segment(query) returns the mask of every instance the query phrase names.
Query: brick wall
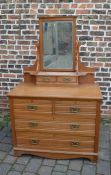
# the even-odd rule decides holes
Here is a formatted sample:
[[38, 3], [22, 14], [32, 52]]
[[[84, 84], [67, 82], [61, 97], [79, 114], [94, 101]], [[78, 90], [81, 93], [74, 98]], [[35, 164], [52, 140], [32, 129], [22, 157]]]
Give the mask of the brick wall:
[[8, 109], [7, 97], [6, 96], [7, 92], [17, 84], [23, 80], [22, 76], [23, 74], [23, 67], [33, 64], [36, 58], [36, 49], [35, 44], [38, 38], [39, 33], [38, 28], [38, 15], [51, 14], [66, 14], [77, 15], [77, 32], [78, 38], [81, 42], [81, 59], [86, 66], [90, 66], [92, 65], [96, 67], [95, 77], [101, 88], [103, 96], [102, 115], [110, 115], [111, 109], [111, 0], [0, 0], [0, 63], [0, 107], [2, 110]]

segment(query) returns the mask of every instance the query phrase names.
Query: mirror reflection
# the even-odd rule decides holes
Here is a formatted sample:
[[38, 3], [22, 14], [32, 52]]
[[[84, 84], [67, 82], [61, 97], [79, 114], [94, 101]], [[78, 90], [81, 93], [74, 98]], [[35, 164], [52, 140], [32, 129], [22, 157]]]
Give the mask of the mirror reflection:
[[72, 30], [73, 28], [73, 23], [70, 21], [56, 21], [52, 22], [44, 22], [43, 25], [43, 68], [48, 69], [73, 69], [73, 53], [72, 55], [73, 50], [73, 46], [72, 42], [73, 34]]

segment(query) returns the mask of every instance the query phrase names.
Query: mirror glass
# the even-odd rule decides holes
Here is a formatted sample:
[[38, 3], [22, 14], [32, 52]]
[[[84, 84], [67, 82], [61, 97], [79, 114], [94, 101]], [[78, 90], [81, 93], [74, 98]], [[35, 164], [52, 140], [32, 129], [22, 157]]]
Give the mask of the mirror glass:
[[73, 69], [73, 44], [72, 40], [73, 36], [73, 23], [70, 21], [54, 21], [50, 22], [43, 22], [43, 68], [48, 69]]

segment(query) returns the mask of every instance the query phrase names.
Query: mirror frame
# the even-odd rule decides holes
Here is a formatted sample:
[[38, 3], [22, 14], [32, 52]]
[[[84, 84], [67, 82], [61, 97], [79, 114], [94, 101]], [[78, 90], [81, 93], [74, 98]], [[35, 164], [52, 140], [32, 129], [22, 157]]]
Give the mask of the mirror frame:
[[[40, 64], [40, 71], [55, 72], [70, 72], [74, 71], [72, 72], [76, 71], [76, 64], [77, 60], [76, 62], [77, 57], [76, 56], [77, 52], [76, 43], [76, 16], [67, 16], [63, 15], [65, 16], [40, 16], [39, 19], [39, 25], [40, 41], [40, 56], [39, 54], [40, 58], [39, 62]], [[43, 65], [43, 22], [53, 22], [55, 21], [71, 21], [73, 25], [73, 32], [72, 30], [73, 36], [72, 35], [73, 39], [72, 37], [73, 45], [73, 68], [71, 69], [64, 69], [66, 68], [62, 69], [52, 69], [44, 68]]]

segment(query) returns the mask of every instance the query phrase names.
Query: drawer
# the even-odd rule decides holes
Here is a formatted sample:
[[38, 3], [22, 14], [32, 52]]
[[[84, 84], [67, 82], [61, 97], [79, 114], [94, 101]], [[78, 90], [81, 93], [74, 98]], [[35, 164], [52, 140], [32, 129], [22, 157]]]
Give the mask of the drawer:
[[57, 77], [57, 82], [66, 83], [76, 83], [77, 81], [77, 77], [65, 76], [60, 76], [62, 77]]
[[73, 105], [71, 106], [66, 105], [68, 106], [57, 106], [56, 104], [55, 109], [55, 114], [63, 114], [61, 113], [66, 114], [77, 114], [86, 113], [86, 115], [90, 113], [95, 114], [96, 114], [96, 108], [94, 107], [80, 106]]
[[37, 79], [38, 82], [56, 82], [56, 77], [52, 76], [38, 76]]
[[39, 113], [52, 113], [52, 105], [51, 101], [45, 100], [38, 100], [34, 99], [36, 100], [30, 99], [14, 99], [14, 110], [16, 113], [26, 111], [24, 112]]
[[82, 139], [80, 138], [76, 138], [65, 140], [49, 139], [41, 139], [38, 137], [31, 137], [27, 138], [21, 137], [17, 137], [17, 145], [22, 147], [28, 148], [39, 149], [43, 149], [47, 150], [48, 149], [52, 150], [67, 151], [71, 151], [69, 152], [73, 151], [86, 152], [90, 152], [94, 151], [94, 140], [91, 140], [87, 138], [87, 140]]
[[29, 130], [27, 129], [43, 130], [51, 130], [53, 133], [53, 129], [54, 131], [58, 130], [56, 131], [62, 131], [66, 132], [71, 131], [77, 132], [78, 130], [79, 132], [82, 131], [80, 132], [85, 131], [92, 131], [94, 134], [95, 128], [95, 121], [85, 122], [81, 122], [81, 121], [69, 123], [59, 122], [52, 121], [48, 122], [40, 122], [36, 120], [32, 120], [32, 119], [30, 120], [15, 120], [15, 123], [16, 129], [25, 129]]
[[74, 105], [83, 106], [89, 106], [96, 107], [96, 103], [98, 103], [96, 101], [92, 101], [88, 100], [84, 101], [80, 101], [76, 100], [78, 101], [74, 100], [63, 100], [65, 101], [59, 100], [61, 101], [56, 101], [55, 105], [56, 103], [56, 106], [70, 106]]

